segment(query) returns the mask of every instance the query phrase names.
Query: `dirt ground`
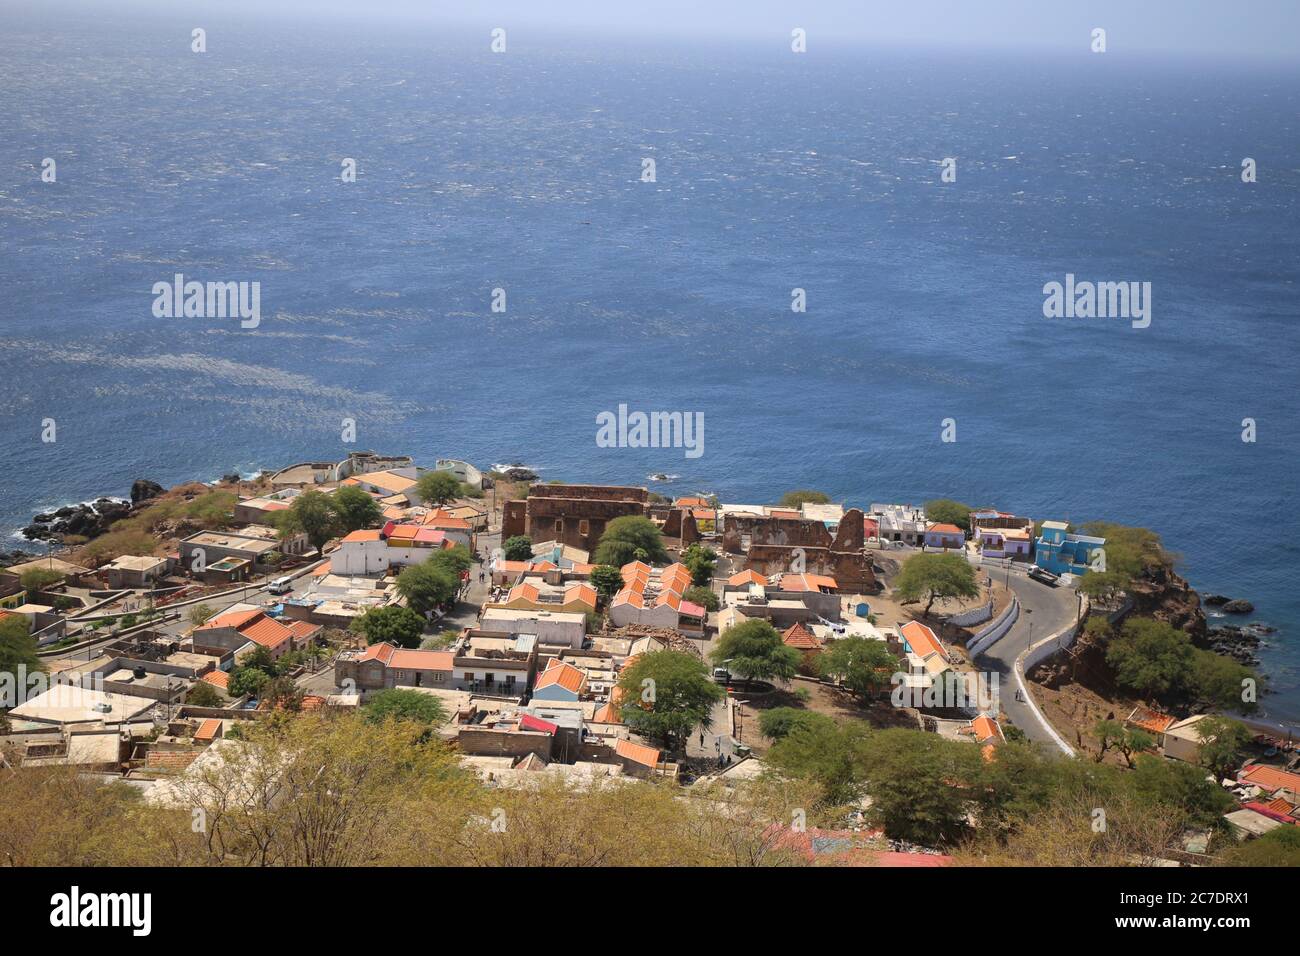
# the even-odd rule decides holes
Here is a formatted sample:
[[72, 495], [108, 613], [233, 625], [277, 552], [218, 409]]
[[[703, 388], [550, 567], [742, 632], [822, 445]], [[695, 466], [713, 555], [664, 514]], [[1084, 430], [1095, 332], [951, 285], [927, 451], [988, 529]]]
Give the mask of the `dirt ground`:
[[[875, 728], [905, 727], [911, 729], [920, 729], [916, 710], [893, 707], [887, 699], [876, 701], [865, 707], [854, 697], [837, 689], [809, 680], [794, 678], [786, 688], [742, 704], [738, 711], [738, 729], [741, 742], [761, 756], [773, 743], [759, 733], [759, 717], [764, 710], [782, 707], [805, 709], [826, 715], [838, 721], [853, 719], [864, 720]], [[796, 696], [796, 690], [803, 688], [811, 695], [805, 703]], [[737, 687], [735, 697], [746, 701], [743, 689]]]
[[[1095, 755], [1099, 745], [1091, 732], [1097, 722], [1104, 719], [1124, 720], [1139, 702], [1120, 696], [1106, 697], [1089, 688], [1077, 683], [1064, 684], [1058, 689], [1049, 688], [1030, 680], [1034, 699], [1050, 722], [1067, 742], [1090, 755]], [[1105, 762], [1126, 765], [1122, 755], [1111, 751], [1106, 754]]]

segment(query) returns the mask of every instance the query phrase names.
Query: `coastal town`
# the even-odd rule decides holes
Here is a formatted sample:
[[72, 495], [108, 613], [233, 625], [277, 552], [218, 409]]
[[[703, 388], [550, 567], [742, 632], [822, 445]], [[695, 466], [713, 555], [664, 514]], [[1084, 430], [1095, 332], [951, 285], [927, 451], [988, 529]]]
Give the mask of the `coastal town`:
[[[1162, 821], [1159, 843], [1120, 840], [1073, 862], [1195, 866], [1295, 854], [1300, 827], [1300, 743], [1289, 730], [1251, 718], [1264, 688], [1246, 628], [1211, 633], [1198, 596], [1174, 571], [1154, 532], [1103, 523], [1084, 525], [951, 501], [834, 503], [823, 493], [798, 489], [771, 503], [729, 503], [713, 495], [662, 496], [646, 487], [544, 482], [523, 466], [484, 471], [466, 461], [361, 453], [170, 489], [139, 480], [126, 500], [38, 516], [27, 532], [42, 548], [0, 569], [0, 763], [13, 777], [61, 771], [98, 787], [126, 786], [149, 808], [214, 812], [228, 787], [265, 787], [264, 766], [241, 759], [268, 731], [302, 717], [338, 728], [413, 722], [481, 793], [591, 793], [634, 786], [714, 802], [772, 780], [806, 782], [796, 813], [759, 821], [756, 840], [765, 852], [804, 864], [942, 866], [971, 857], [1005, 864], [1017, 843], [1002, 813], [952, 777], [991, 779], [1031, 758], [1046, 767], [1099, 766], [1142, 796], [1177, 790], [1180, 798], [1143, 807]], [[1249, 605], [1215, 597], [1229, 615]], [[1095, 813], [1077, 822], [1096, 836]]]

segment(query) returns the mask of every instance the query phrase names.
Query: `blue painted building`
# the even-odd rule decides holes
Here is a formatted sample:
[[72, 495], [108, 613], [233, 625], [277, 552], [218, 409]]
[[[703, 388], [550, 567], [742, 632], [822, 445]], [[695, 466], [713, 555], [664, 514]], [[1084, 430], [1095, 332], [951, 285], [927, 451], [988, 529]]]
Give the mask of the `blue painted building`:
[[[1068, 533], [1068, 523], [1057, 521], [1043, 521], [1040, 535], [1036, 540], [1035, 562], [1038, 566], [1058, 575], [1065, 574], [1081, 575], [1090, 570], [1095, 553], [1104, 548], [1105, 538]], [[1098, 560], [1101, 565], [1097, 570], [1104, 570], [1104, 551]]]

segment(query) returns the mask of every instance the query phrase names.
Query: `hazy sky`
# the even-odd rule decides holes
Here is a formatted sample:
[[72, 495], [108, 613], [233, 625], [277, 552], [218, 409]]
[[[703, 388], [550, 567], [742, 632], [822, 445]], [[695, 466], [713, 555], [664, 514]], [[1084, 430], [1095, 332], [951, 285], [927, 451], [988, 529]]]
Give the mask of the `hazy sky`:
[[903, 47], [934, 46], [992, 50], [1011, 48], [1046, 51], [1087, 51], [1091, 29], [1106, 28], [1109, 52], [1122, 55], [1152, 53], [1300, 62], [1300, 0], [911, 0], [567, 0], [41, 0], [35, 7], [26, 0], [0, 0], [0, 26], [10, 13], [33, 14], [53, 24], [75, 11], [93, 10], [95, 16], [117, 16], [122, 12], [216, 19], [230, 15], [295, 19], [314, 26], [342, 18], [387, 26], [391, 21], [488, 29], [499, 26], [556, 35], [603, 34], [620, 39], [679, 37], [707, 41], [769, 40], [787, 46], [792, 27], [807, 29], [810, 53], [818, 44]]
[[[1092, 27], [1105, 27], [1110, 51], [1204, 54], [1233, 58], [1300, 58], [1300, 0], [962, 0], [702, 0], [183, 0], [115, 0], [108, 4], [98, 6], [202, 14], [222, 11], [302, 17], [311, 21], [340, 17], [377, 21], [389, 18], [511, 27], [543, 28], [548, 32], [605, 32], [622, 37], [660, 35], [728, 39], [771, 36], [786, 43], [791, 27], [800, 26], [809, 31], [809, 44], [846, 42], [892, 45], [931, 45], [988, 48], [1086, 49]], [[75, 0], [42, 0], [47, 10], [75, 4]]]

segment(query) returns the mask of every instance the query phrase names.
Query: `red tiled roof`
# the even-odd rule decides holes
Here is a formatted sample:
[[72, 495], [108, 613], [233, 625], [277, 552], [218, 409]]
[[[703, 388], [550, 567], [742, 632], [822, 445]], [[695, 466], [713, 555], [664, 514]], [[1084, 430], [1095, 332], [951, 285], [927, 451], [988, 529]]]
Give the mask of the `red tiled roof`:
[[559, 729], [558, 725], [551, 722], [540, 719], [534, 716], [525, 714], [520, 717], [519, 726], [520, 730], [534, 731], [551, 734], [555, 734]]
[[953, 524], [947, 523], [934, 523], [927, 528], [927, 532], [935, 532], [945, 534], [963, 534], [962, 529]]
[[784, 644], [802, 650], [818, 650], [823, 646], [816, 636], [800, 623], [794, 623], [783, 633], [782, 638]]

